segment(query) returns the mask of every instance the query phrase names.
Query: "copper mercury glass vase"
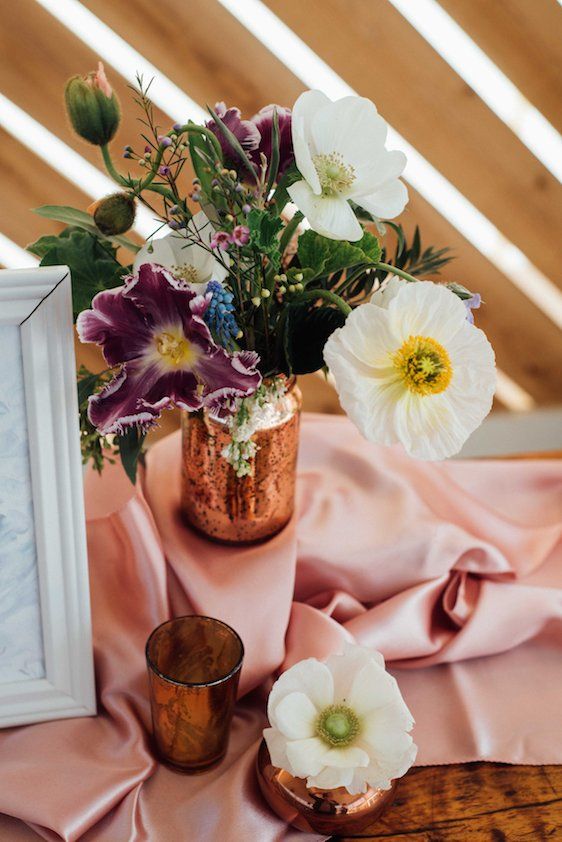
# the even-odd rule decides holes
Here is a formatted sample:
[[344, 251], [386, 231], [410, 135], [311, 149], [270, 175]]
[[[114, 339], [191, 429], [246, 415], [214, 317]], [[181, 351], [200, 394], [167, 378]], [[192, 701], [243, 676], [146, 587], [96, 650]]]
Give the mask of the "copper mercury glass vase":
[[392, 780], [390, 789], [384, 790], [368, 787], [365, 793], [350, 795], [344, 787], [329, 789], [307, 788], [306, 779], [293, 777], [288, 771], [273, 766], [265, 741], [262, 741], [257, 756], [256, 769], [259, 786], [265, 799], [274, 812], [285, 821], [302, 831], [318, 833], [338, 837], [351, 837], [372, 828], [373, 824], [392, 803], [397, 786], [397, 780]]
[[284, 395], [267, 411], [252, 438], [258, 448], [251, 460], [250, 475], [239, 477], [221, 453], [232, 440], [226, 423], [210, 418], [206, 412], [182, 414], [182, 474], [181, 507], [183, 515], [190, 525], [213, 540], [230, 544], [253, 543], [269, 538], [281, 530], [289, 521], [294, 511], [296, 472], [299, 438], [300, 415], [302, 396], [293, 378]]

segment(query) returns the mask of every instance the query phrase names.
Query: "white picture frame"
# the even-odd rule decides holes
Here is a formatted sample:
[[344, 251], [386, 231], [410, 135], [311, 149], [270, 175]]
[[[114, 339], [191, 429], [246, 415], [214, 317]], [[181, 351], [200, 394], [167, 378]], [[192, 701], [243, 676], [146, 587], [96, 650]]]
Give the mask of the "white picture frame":
[[[43, 660], [36, 671], [43, 677], [33, 677], [33, 672], [19, 680], [7, 680], [0, 684], [0, 728], [48, 720], [96, 714], [89, 590], [74, 348], [70, 270], [64, 266], [14, 270], [0, 270], [0, 333], [4, 330], [4, 347], [14, 347], [15, 338], [19, 336], [18, 361], [23, 378], [22, 404], [26, 417], [19, 430], [27, 428], [27, 472], [31, 501], [28, 520], [34, 541], [26, 540], [26, 551], [33, 543], [37, 571], [36, 586], [39, 604], [37, 615], [40, 626], [35, 639], [41, 641]], [[14, 482], [14, 470], [9, 477], [4, 469], [5, 499], [9, 499], [9, 481]], [[2, 461], [0, 457], [0, 502], [2, 487]], [[11, 456], [5, 445], [5, 467]], [[16, 465], [17, 483], [23, 473]], [[5, 424], [14, 423], [16, 412]]]

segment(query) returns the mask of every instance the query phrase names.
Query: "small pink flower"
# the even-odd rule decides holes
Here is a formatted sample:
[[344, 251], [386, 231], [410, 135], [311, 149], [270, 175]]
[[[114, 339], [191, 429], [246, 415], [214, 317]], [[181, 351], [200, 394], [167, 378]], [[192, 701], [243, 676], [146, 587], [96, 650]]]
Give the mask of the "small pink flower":
[[216, 249], [227, 250], [229, 246], [231, 241], [228, 232], [222, 231], [218, 231], [213, 234], [210, 241], [210, 245], [212, 249]]
[[100, 89], [108, 98], [111, 98], [113, 91], [105, 73], [103, 64], [100, 60], [98, 64], [98, 70], [90, 74], [87, 80], [89, 84]]
[[242, 246], [246, 245], [249, 241], [250, 237], [250, 231], [248, 227], [244, 225], [237, 225], [233, 230], [231, 237], [231, 242], [238, 246]]

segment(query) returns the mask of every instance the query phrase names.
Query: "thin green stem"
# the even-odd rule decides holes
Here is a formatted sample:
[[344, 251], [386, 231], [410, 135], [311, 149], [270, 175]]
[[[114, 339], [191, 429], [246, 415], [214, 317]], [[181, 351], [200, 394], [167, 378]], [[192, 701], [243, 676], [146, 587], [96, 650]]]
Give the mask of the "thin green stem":
[[316, 300], [320, 298], [336, 305], [346, 316], [351, 313], [352, 309], [340, 296], [328, 290], [322, 289], [316, 289], [312, 290], [308, 290], [300, 294], [297, 301], [310, 300]]
[[109, 174], [115, 182], [121, 186], [130, 186], [128, 180], [118, 172], [113, 163], [109, 149], [107, 144], [101, 146], [101, 150], [105, 166]]
[[303, 214], [297, 210], [285, 227], [280, 238], [280, 251], [282, 256], [299, 224], [303, 218]]
[[418, 279], [412, 275], [390, 264], [381, 262], [374, 264], [375, 268], [383, 269], [392, 274], [398, 275], [408, 281], [413, 282], [417, 282]]

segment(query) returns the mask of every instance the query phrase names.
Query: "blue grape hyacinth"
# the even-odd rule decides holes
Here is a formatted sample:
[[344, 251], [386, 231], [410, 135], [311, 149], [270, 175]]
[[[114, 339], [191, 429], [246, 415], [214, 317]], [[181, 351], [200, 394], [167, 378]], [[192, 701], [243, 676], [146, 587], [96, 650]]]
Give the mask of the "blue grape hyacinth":
[[208, 308], [204, 317], [205, 321], [218, 340], [224, 347], [228, 347], [232, 339], [239, 336], [240, 330], [235, 318], [235, 308], [233, 304], [233, 297], [232, 293], [225, 289], [220, 282], [213, 280], [208, 283], [205, 293], [211, 293], [212, 297]]

